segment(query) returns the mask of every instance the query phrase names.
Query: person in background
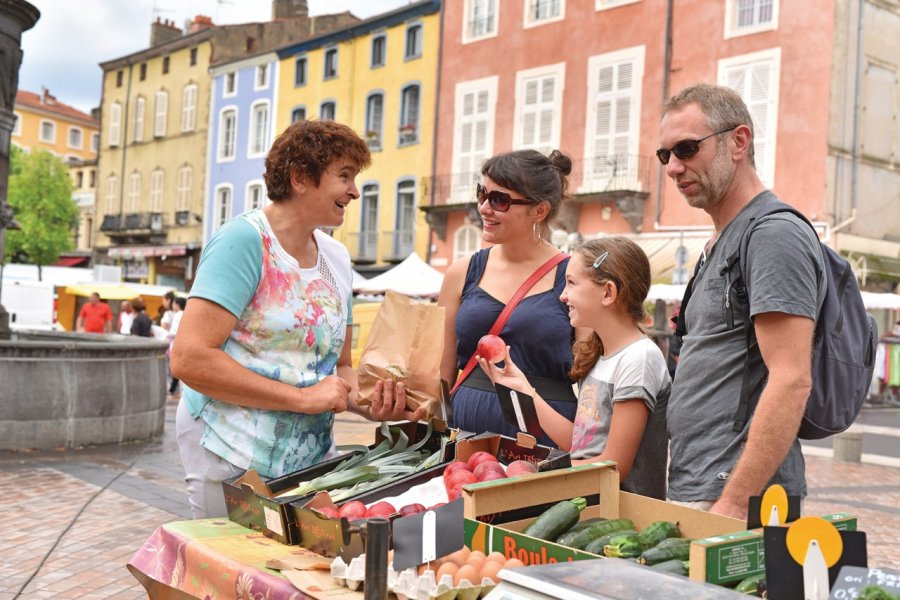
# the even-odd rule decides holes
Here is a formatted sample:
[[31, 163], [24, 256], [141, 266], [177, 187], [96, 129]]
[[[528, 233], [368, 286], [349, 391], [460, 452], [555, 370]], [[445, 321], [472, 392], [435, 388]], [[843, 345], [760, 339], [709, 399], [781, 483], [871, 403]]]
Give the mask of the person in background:
[[[171, 349], [176, 337], [187, 301], [186, 297], [178, 296], [173, 299], [172, 306], [174, 313], [173, 318], [168, 333], [169, 348], [167, 350], [167, 363], [171, 353]], [[172, 376], [168, 390], [169, 397], [176, 399], [180, 398], [179, 385], [179, 381], [176, 377]]]
[[[797, 435], [812, 384], [811, 361], [815, 321], [826, 290], [824, 259], [815, 232], [795, 214], [779, 213], [755, 221], [747, 250], [745, 278], [747, 293], [742, 298], [730, 267], [754, 212], [778, 199], [763, 185], [755, 168], [753, 120], [741, 96], [728, 87], [698, 84], [681, 91], [664, 104], [658, 158], [688, 204], [709, 214], [714, 225], [714, 235], [702, 253], [689, 303], [680, 307], [686, 328], [667, 413], [671, 450], [668, 495], [671, 500], [719, 514], [746, 519], [749, 497], [761, 494], [769, 483], [780, 483], [790, 496], [806, 496], [805, 466]], [[750, 355], [750, 398], [759, 400], [739, 431], [734, 431], [748, 351]], [[757, 343], [749, 351], [744, 328], [753, 326]], [[747, 312], [733, 310], [737, 301], [748, 304]]]
[[131, 331], [131, 326], [135, 318], [136, 314], [130, 301], [125, 300], [120, 303], [119, 318], [119, 327], [118, 332], [125, 335], [130, 335]]
[[152, 332], [153, 322], [146, 312], [146, 304], [142, 297], [135, 297], [131, 302], [135, 315], [130, 332], [133, 336], [149, 337], [153, 336]]
[[76, 328], [78, 332], [95, 333], [110, 333], [112, 330], [112, 324], [113, 318], [111, 310], [107, 303], [101, 301], [99, 293], [93, 292], [90, 296], [88, 302], [83, 304], [76, 322]]
[[176, 430], [193, 517], [227, 516], [220, 482], [252, 468], [268, 479], [307, 468], [335, 455], [333, 432], [334, 415], [349, 409], [375, 421], [420, 418], [425, 411], [407, 412], [404, 384], [378, 381], [370, 407], [357, 406], [358, 385], [351, 363], [352, 271], [348, 250], [322, 230], [342, 225], [348, 205], [360, 195], [354, 179], [372, 160], [366, 143], [350, 128], [334, 121], [301, 121], [290, 125], [274, 142], [266, 158], [264, 178], [271, 204], [233, 218], [218, 229], [204, 249], [171, 356], [172, 374], [182, 382], [182, 396], [176, 415]]
[[570, 452], [574, 465], [611, 459], [616, 462], [623, 490], [664, 500], [668, 443], [666, 432], [666, 408], [671, 389], [671, 382], [661, 350], [644, 332], [641, 325], [647, 317], [644, 304], [651, 282], [650, 264], [646, 255], [636, 243], [622, 237], [606, 237], [585, 242], [576, 247], [566, 269], [566, 285], [561, 296], [573, 327], [590, 329], [590, 335], [573, 344], [574, 364], [570, 374], [580, 382], [577, 413], [573, 422], [552, 409], [531, 385], [512, 359], [507, 356], [499, 366], [479, 357], [479, 363], [492, 381], [533, 397], [542, 428], [559, 447]]
[[159, 310], [156, 321], [158, 325], [167, 331], [170, 329], [174, 313], [173, 302], [176, 296], [173, 291], [170, 290], [165, 293], [162, 299], [162, 304]]
[[[558, 150], [546, 156], [533, 149], [503, 153], [488, 159], [482, 167], [483, 183], [477, 185], [476, 198], [483, 225], [482, 240], [492, 246], [453, 263], [446, 273], [438, 302], [446, 310], [444, 351], [440, 376], [452, 385], [475, 351], [480, 338], [488, 333], [500, 313], [521, 285], [542, 265], [560, 251], [546, 240], [550, 222], [558, 212], [566, 192], [571, 160]], [[510, 355], [551, 408], [570, 421], [575, 417], [577, 402], [568, 373], [572, 366], [572, 346], [574, 335], [566, 309], [559, 299], [565, 284], [567, 258], [532, 287], [514, 310], [499, 335], [510, 347]], [[476, 433], [489, 431], [515, 437], [517, 428], [505, 420], [493, 384], [482, 370], [474, 368], [451, 397], [452, 426]], [[545, 434], [539, 441], [543, 444], [555, 445]]]

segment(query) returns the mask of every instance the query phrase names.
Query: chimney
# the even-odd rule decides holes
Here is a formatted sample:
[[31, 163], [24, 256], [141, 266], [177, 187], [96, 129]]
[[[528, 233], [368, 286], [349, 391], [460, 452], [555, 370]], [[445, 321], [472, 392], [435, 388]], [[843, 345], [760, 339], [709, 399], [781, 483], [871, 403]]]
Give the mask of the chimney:
[[204, 15], [196, 15], [191, 24], [189, 30], [190, 33], [194, 33], [200, 31], [210, 28], [214, 27], [212, 19], [208, 16]]
[[51, 104], [56, 104], [56, 97], [49, 93], [49, 91], [46, 87], [42, 86], [41, 89], [42, 91], [40, 100], [42, 104], [53, 105]]
[[167, 20], [162, 20], [158, 16], [155, 21], [151, 25], [151, 31], [150, 46], [156, 46], [177, 38], [183, 34], [182, 30], [175, 25], [173, 21]]
[[308, 0], [272, 0], [272, 20], [287, 19], [301, 17], [308, 17]]

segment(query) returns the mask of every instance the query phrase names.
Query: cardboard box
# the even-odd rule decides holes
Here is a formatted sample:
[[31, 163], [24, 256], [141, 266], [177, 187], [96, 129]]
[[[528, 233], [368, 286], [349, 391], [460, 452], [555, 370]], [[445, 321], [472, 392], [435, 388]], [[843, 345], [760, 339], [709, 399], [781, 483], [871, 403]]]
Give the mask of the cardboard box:
[[[288, 505], [292, 502], [305, 499], [298, 496], [276, 497], [281, 493], [311, 479], [326, 474], [355, 453], [349, 453], [308, 468], [277, 478], [265, 480], [252, 470], [238, 477], [223, 481], [223, 488], [229, 519], [245, 527], [255, 530], [283, 544], [291, 545], [298, 544], [299, 536], [293, 514]], [[455, 430], [450, 432], [433, 429], [430, 438], [422, 448], [432, 452], [439, 450], [442, 436], [449, 436], [452, 442], [447, 444], [442, 462], [450, 460], [454, 454], [453, 440], [466, 435]], [[421, 440], [427, 429], [427, 425], [423, 423], [404, 422], [391, 425], [391, 428], [401, 428], [412, 444]], [[375, 427], [375, 443], [368, 448], [373, 448], [384, 439], [379, 426]]]
[[516, 460], [523, 460], [534, 464], [540, 472], [571, 467], [571, 461], [569, 453], [558, 449], [537, 444], [534, 438], [526, 434], [520, 434], [518, 438], [513, 438], [493, 433], [486, 433], [466, 438], [458, 442], [456, 448], [456, 460], [466, 461], [476, 451], [486, 451], [497, 456], [500, 463], [507, 465]]
[[[473, 484], [462, 489], [465, 506], [465, 539], [468, 547], [486, 552], [499, 551], [509, 557], [516, 557], [526, 564], [545, 564], [586, 559], [597, 559], [597, 555], [528, 536], [521, 533], [533, 518], [557, 502], [579, 496], [588, 499], [588, 504], [580, 518], [630, 518], [640, 530], [653, 522], [663, 520], [677, 522], [683, 536], [695, 540], [691, 545], [690, 579], [719, 584], [729, 584], [764, 571], [764, 556], [761, 530], [746, 531], [744, 521], [684, 507], [658, 500], [620, 491], [618, 474], [613, 462], [582, 466], [510, 480], [502, 480]], [[856, 529], [856, 519], [849, 514], [826, 516], [839, 529]]]

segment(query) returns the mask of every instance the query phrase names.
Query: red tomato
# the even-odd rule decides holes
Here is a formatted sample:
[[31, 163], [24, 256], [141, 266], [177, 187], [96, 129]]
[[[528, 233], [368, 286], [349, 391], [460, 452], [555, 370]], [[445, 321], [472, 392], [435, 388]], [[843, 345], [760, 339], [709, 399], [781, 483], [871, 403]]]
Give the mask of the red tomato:
[[472, 472], [464, 470], [458, 470], [445, 478], [445, 486], [448, 490], [457, 485], [464, 485], [477, 482], [477, 479]]
[[417, 503], [413, 503], [404, 506], [399, 509], [399, 513], [401, 516], [405, 516], [419, 513], [427, 510], [425, 506], [421, 504]]
[[359, 501], [350, 501], [341, 506], [338, 512], [339, 516], [351, 520], [365, 518], [367, 511], [365, 505]]
[[533, 464], [523, 460], [518, 460], [508, 464], [506, 472], [508, 477], [511, 477], [525, 473], [536, 473], [537, 469]]
[[467, 461], [470, 469], [474, 470], [478, 465], [484, 462], [498, 462], [498, 459], [492, 454], [488, 452], [484, 451], [477, 451], [470, 456]]
[[506, 477], [505, 472], [499, 462], [489, 461], [484, 461], [476, 466], [473, 473], [478, 481], [485, 481], [485, 475], [489, 473], [496, 473], [500, 475], [499, 479]]
[[330, 506], [326, 506], [315, 510], [317, 510], [320, 514], [329, 518], [335, 518], [335, 519], [340, 517], [338, 509], [334, 507]]
[[455, 471], [460, 470], [466, 470], [470, 471], [472, 470], [466, 462], [462, 461], [455, 461], [446, 466], [443, 475], [445, 478]]
[[397, 512], [394, 506], [387, 502], [381, 501], [367, 508], [366, 518], [377, 517], [387, 517]]

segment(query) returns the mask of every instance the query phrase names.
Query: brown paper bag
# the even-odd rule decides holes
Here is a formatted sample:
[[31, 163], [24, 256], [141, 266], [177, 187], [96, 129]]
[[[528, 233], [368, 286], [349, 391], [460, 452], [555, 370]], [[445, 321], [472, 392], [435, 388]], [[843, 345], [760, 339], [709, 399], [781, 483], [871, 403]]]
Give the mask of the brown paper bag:
[[388, 291], [371, 327], [358, 367], [359, 404], [365, 406], [370, 404], [375, 384], [378, 380], [390, 380], [406, 383], [407, 409], [414, 410], [421, 406], [426, 406], [427, 419], [441, 415], [441, 393], [440, 370], [444, 340], [444, 308], [432, 303], [415, 301], [399, 293]]

